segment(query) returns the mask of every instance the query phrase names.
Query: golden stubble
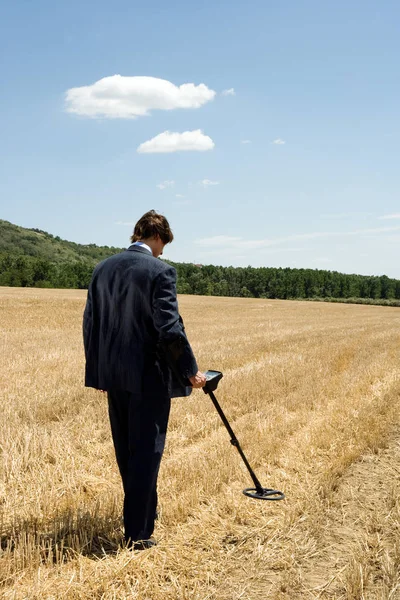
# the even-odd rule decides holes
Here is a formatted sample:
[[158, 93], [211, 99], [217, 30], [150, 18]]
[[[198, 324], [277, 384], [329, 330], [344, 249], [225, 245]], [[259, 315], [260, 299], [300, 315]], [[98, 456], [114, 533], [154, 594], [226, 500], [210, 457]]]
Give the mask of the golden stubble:
[[83, 387], [84, 360], [81, 329], [85, 291], [0, 288], [1, 323], [0, 518], [1, 527], [0, 596], [9, 599], [80, 598], [199, 599], [314, 598], [379, 599], [400, 597], [399, 502], [399, 374], [400, 308], [244, 299], [183, 296], [178, 299], [186, 328], [201, 369], [218, 369], [225, 373], [216, 395], [263, 486], [283, 489], [288, 499], [278, 503], [249, 500], [240, 491], [252, 482], [208, 397], [198, 390], [189, 398], [173, 400], [167, 445], [159, 478], [160, 517], [155, 532], [160, 544], [150, 551], [132, 553], [121, 546], [122, 533], [121, 516], [122, 489], [112, 447], [105, 395]]

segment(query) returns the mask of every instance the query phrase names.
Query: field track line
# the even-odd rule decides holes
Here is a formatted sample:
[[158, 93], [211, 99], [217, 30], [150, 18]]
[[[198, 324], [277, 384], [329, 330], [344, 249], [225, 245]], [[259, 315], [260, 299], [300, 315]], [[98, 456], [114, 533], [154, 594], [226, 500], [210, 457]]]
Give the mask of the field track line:
[[[400, 427], [396, 431], [383, 447], [375, 453], [367, 453], [349, 467], [341, 479], [332, 501], [326, 508], [324, 517], [323, 530], [318, 549], [318, 559], [307, 561], [302, 566], [302, 583], [306, 591], [303, 598], [347, 598], [352, 585], [356, 594], [356, 586], [362, 584], [365, 590], [365, 598], [371, 600], [400, 599], [400, 573], [399, 569], [400, 549], [398, 539], [400, 532], [400, 477]], [[360, 573], [363, 573], [364, 582], [357, 579]], [[307, 531], [303, 530], [303, 535], [307, 536]]]

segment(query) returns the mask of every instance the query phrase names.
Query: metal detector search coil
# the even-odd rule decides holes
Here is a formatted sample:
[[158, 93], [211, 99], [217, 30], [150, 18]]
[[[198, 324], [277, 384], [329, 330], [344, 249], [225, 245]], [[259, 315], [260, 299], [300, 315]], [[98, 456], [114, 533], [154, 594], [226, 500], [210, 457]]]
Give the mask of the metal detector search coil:
[[262, 500], [277, 501], [282, 500], [286, 497], [283, 492], [276, 490], [262, 487], [243, 452], [237, 439], [217, 400], [213, 392], [217, 389], [219, 381], [221, 380], [223, 376], [222, 372], [211, 370], [205, 371], [205, 375], [207, 382], [203, 389], [204, 393], [209, 395], [216, 409], [231, 437], [230, 443], [236, 447], [247, 468], [255, 486], [255, 488], [247, 488], [243, 490], [243, 494], [249, 497]]

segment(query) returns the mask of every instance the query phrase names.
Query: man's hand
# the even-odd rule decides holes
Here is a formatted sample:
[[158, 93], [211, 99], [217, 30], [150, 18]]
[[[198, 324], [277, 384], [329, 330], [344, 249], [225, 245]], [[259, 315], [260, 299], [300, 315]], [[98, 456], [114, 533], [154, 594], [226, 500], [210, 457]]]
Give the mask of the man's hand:
[[205, 376], [202, 372], [198, 371], [197, 374], [190, 378], [189, 379], [190, 382], [193, 388], [203, 388], [205, 385], [207, 381]]

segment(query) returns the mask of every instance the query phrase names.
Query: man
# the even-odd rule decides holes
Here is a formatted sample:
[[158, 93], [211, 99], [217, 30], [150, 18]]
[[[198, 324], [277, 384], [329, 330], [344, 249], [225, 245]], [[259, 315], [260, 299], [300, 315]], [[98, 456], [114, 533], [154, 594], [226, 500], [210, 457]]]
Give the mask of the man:
[[173, 235], [166, 217], [150, 210], [136, 223], [131, 240], [133, 244], [126, 250], [103, 261], [95, 268], [89, 288], [84, 315], [83, 330], [86, 360], [85, 385], [107, 392], [111, 427], [115, 450], [124, 490], [124, 526], [127, 545], [136, 549], [148, 548], [156, 543], [152, 538], [157, 506], [157, 478], [165, 441], [171, 397], [188, 395], [192, 388], [203, 388], [207, 380], [199, 370], [179, 315], [176, 294], [176, 269], [158, 259], [167, 243], [173, 242]]

